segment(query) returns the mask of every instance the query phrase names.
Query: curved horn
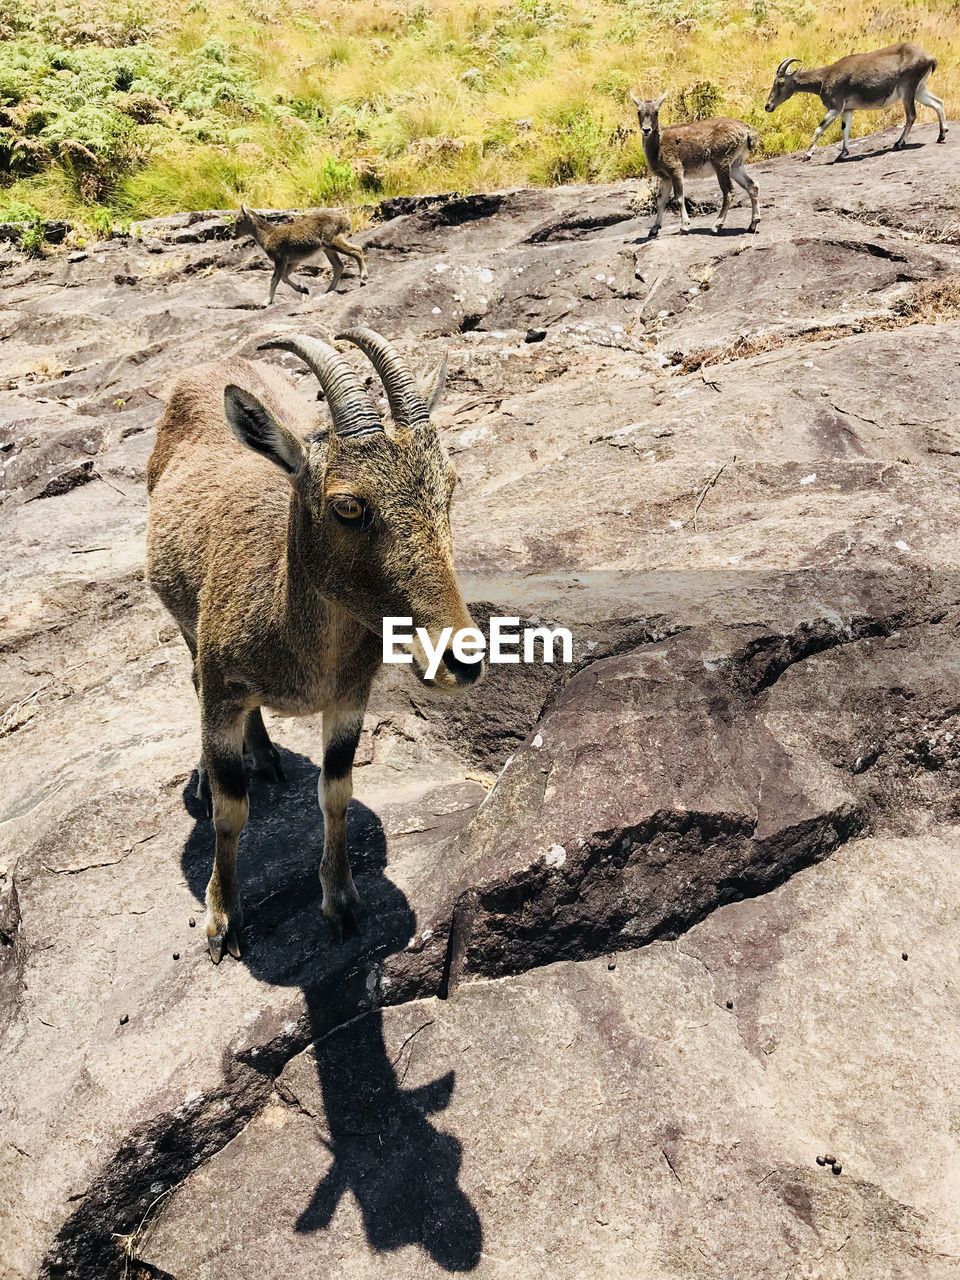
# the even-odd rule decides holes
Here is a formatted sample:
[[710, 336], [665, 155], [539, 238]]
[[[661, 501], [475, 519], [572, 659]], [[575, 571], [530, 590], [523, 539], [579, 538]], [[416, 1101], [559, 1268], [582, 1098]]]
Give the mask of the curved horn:
[[331, 414], [334, 433], [339, 437], [353, 437], [383, 431], [383, 425], [377, 412], [367, 396], [356, 374], [331, 345], [307, 335], [293, 334], [260, 344], [258, 350], [281, 349], [294, 353], [308, 366], [318, 379], [326, 396]]
[[337, 339], [350, 342], [358, 347], [372, 362], [384, 385], [394, 421], [401, 426], [412, 427], [429, 420], [429, 410], [405, 361], [392, 345], [380, 335], [367, 327], [357, 327], [337, 334]]
[[784, 59], [778, 66], [776, 74], [777, 76], [790, 74], [790, 70], [791, 64], [795, 63], [799, 66], [802, 65], [802, 60], [795, 57]]

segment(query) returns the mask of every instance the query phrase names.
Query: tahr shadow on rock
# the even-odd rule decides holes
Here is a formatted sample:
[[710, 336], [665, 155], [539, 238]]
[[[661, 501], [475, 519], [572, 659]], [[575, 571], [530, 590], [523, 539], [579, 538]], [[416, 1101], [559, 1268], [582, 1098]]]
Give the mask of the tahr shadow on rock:
[[[296, 1231], [304, 1233], [327, 1228], [342, 1197], [351, 1191], [359, 1204], [368, 1244], [379, 1253], [418, 1243], [438, 1265], [451, 1272], [471, 1271], [481, 1259], [482, 1229], [476, 1210], [458, 1184], [462, 1147], [457, 1139], [434, 1128], [428, 1117], [446, 1109], [456, 1085], [453, 1070], [419, 1089], [404, 1089], [384, 1040], [382, 1013], [376, 1009], [357, 1019], [348, 1003], [332, 1009], [333, 992], [352, 986], [345, 978], [405, 948], [416, 929], [415, 915], [402, 892], [386, 876], [386, 844], [382, 824], [372, 811], [354, 800], [348, 814], [348, 845], [355, 880], [364, 904], [362, 934], [337, 946], [323, 920], [318, 870], [322, 848], [323, 821], [317, 798], [319, 770], [308, 758], [279, 748], [287, 785], [282, 789], [250, 777], [250, 818], [240, 842], [238, 869], [246, 922], [242, 937], [243, 963], [260, 982], [303, 988], [309, 1015], [333, 1163], [298, 1216]], [[196, 774], [184, 790], [184, 803], [196, 822], [183, 850], [182, 865], [189, 887], [201, 903], [213, 862], [214, 830], [195, 798]], [[221, 963], [223, 979], [229, 982], [230, 959]]]

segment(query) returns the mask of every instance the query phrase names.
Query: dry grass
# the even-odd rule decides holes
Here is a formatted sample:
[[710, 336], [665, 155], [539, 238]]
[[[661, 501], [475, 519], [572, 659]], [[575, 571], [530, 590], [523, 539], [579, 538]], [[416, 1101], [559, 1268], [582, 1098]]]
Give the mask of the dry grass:
[[32, 361], [11, 366], [0, 384], [5, 389], [14, 389], [22, 381], [29, 383], [39, 383], [56, 380], [73, 371], [66, 368], [62, 362], [52, 357], [45, 356]]
[[913, 286], [908, 294], [893, 308], [898, 312], [900, 324], [933, 323], [960, 318], [960, 275], [952, 275], [940, 279], [923, 281]]
[[901, 225], [900, 220], [891, 214], [879, 212], [871, 213], [860, 213], [845, 211], [842, 215], [860, 224], [894, 231], [903, 238], [919, 243], [938, 244], [960, 244], [960, 222], [941, 220], [929, 223], [914, 230], [906, 229]]
[[784, 332], [741, 336], [726, 346], [689, 352], [677, 360], [677, 372], [685, 374], [744, 359], [786, 347], [840, 338], [866, 332], [890, 330], [921, 324], [933, 324], [960, 319], [960, 275], [953, 275], [937, 280], [925, 281], [915, 285], [892, 305], [891, 312], [866, 316], [840, 324], [827, 324], [797, 333]]

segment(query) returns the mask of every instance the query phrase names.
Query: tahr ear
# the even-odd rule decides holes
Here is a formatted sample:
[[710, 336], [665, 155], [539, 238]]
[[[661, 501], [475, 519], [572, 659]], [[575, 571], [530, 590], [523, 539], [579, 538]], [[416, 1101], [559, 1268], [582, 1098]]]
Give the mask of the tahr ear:
[[438, 366], [420, 380], [419, 389], [423, 400], [429, 412], [432, 412], [441, 399], [446, 381], [448, 363], [447, 352]]
[[242, 444], [273, 462], [291, 479], [296, 478], [306, 464], [306, 450], [300, 439], [280, 423], [255, 395], [231, 383], [224, 388], [224, 411], [227, 422], [235, 436]]

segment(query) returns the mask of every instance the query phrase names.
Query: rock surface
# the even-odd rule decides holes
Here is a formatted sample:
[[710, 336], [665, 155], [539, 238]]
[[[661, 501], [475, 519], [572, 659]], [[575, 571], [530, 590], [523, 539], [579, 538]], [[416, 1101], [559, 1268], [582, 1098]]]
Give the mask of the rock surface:
[[[905, 154], [886, 151], [895, 134], [858, 142], [855, 163], [787, 158], [755, 166], [764, 221], [752, 237], [738, 205], [723, 236], [646, 233], [632, 186], [520, 191], [401, 203], [363, 236], [372, 281], [262, 310], [266, 261], [215, 212], [144, 224], [141, 235], [6, 268], [0, 284], [0, 443], [4, 560], [0, 640], [0, 1277], [214, 1277], [504, 1275], [630, 1277], [945, 1277], [960, 1274], [957, 990], [960, 697], [960, 141], [934, 148], [929, 126]], [[455, 533], [461, 578], [478, 617], [494, 612], [571, 628], [573, 664], [495, 667], [471, 698], [439, 701], [393, 672], [377, 685], [361, 742], [349, 846], [368, 914], [362, 936], [337, 949], [319, 924], [318, 724], [273, 719], [289, 782], [284, 793], [256, 782], [240, 860], [247, 926], [243, 963], [208, 964], [199, 927], [213, 841], [192, 795], [198, 724], [183, 642], [143, 582], [144, 470], [166, 387], [184, 367], [299, 328], [328, 335], [363, 320], [426, 362], [450, 348], [451, 387], [439, 417], [461, 478]], [[292, 358], [279, 358], [308, 397], [316, 391]], [[829, 1150], [843, 1165], [838, 1176], [814, 1160]]]

